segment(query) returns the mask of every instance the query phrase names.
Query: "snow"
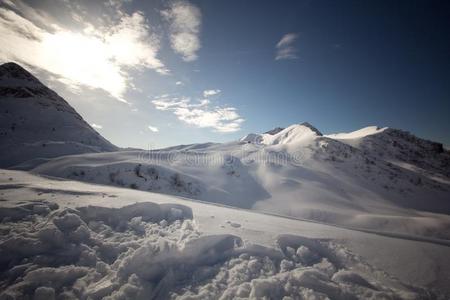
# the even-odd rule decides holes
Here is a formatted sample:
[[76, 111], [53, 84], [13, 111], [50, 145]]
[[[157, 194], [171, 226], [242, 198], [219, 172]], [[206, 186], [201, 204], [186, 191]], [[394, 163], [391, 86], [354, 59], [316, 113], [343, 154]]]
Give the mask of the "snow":
[[352, 132], [346, 133], [340, 133], [327, 135], [327, 138], [328, 137], [339, 140], [354, 139], [358, 139], [366, 137], [370, 135], [372, 135], [380, 133], [389, 128], [385, 127], [381, 128], [377, 126], [369, 126]]
[[[47, 206], [47, 212], [39, 216], [33, 208], [37, 205], [46, 206], [45, 201], [30, 204], [3, 208], [4, 214], [9, 210], [23, 209], [26, 213], [21, 216], [21, 223], [15, 224], [7, 217], [3, 218], [2, 229], [7, 232], [2, 238], [0, 246], [1, 259], [0, 263], [14, 278], [16, 283], [10, 285], [0, 297], [24, 295], [34, 290], [34, 298], [57, 293], [61, 296], [66, 286], [72, 286], [71, 295], [76, 298], [90, 297], [94, 299], [99, 299], [110, 294], [119, 293], [120, 283], [129, 279], [136, 273], [141, 280], [155, 280], [164, 274], [167, 267], [174, 266], [184, 260], [198, 260], [196, 249], [206, 251], [220, 244], [223, 239], [217, 237], [205, 240], [210, 243], [204, 243], [200, 237], [195, 245], [188, 243], [196, 234], [195, 227], [188, 218], [193, 218], [190, 208], [181, 205], [159, 204], [148, 202], [137, 203], [118, 208], [89, 206], [76, 209], [67, 208], [59, 209], [54, 205]], [[161, 220], [168, 222], [166, 226], [158, 225]]]
[[[357, 148], [378, 158], [400, 167], [405, 168], [414, 172], [423, 174], [429, 177], [434, 177], [443, 180], [450, 178], [450, 152], [440, 143], [434, 142], [419, 138], [408, 132], [396, 129], [388, 128], [383, 128], [370, 127], [348, 134], [328, 135], [330, 137]], [[367, 134], [357, 134], [358, 132]]]
[[249, 143], [269, 145], [284, 144], [295, 142], [300, 142], [303, 140], [311, 139], [317, 136], [323, 136], [318, 130], [308, 123], [304, 122], [306, 123], [292, 125], [284, 129], [280, 128], [275, 128], [275, 129], [263, 134], [249, 134], [240, 139], [241, 142], [245, 142]]
[[[450, 238], [450, 204], [447, 200], [450, 196], [450, 152], [440, 151], [438, 145], [391, 129], [365, 129], [360, 138], [339, 140], [324, 136], [310, 125], [296, 124], [273, 134], [249, 135], [242, 140], [221, 144], [203, 144], [148, 151], [123, 151], [66, 156], [43, 162], [36, 165], [30, 164], [34, 173], [83, 181], [186, 197], [192, 199], [306, 219], [343, 226], [437, 238]], [[350, 145], [348, 141], [358, 141], [358, 147]], [[407, 155], [400, 152], [408, 148], [412, 149]], [[428, 157], [425, 164], [419, 157]]]
[[[25, 172], [1, 170], [0, 174], [1, 208], [0, 266], [4, 275], [0, 281], [2, 288], [0, 298], [15, 297], [80, 299], [144, 299], [161, 298], [184, 299], [286, 298], [299, 299], [362, 299], [429, 299], [449, 293], [446, 279], [450, 274], [450, 251], [448, 246], [430, 241], [415, 241], [405, 237], [384, 237], [382, 231], [375, 234], [200, 202], [172, 196], [76, 182], [48, 179], [31, 175]], [[224, 222], [231, 225], [224, 228]]]
[[239, 140], [221, 144], [209, 143], [176, 146], [160, 150], [118, 149], [102, 137], [63, 99], [17, 64], [0, 65], [0, 100], [2, 107], [0, 122], [0, 166], [29, 171], [0, 170], [0, 299], [350, 299], [449, 299], [450, 270], [450, 153], [442, 144], [422, 139], [402, 130], [370, 126], [357, 131], [323, 136], [317, 128], [306, 122], [246, 136]]

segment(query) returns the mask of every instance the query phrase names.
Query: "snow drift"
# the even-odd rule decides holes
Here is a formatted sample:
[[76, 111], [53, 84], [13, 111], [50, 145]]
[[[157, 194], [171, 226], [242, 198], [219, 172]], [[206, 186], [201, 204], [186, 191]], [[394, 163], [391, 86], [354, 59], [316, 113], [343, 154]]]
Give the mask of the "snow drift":
[[[225, 299], [245, 298], [258, 299], [264, 298], [279, 299], [285, 297], [308, 299], [349, 299], [372, 298], [394, 299], [398, 298], [423, 299], [435, 297], [433, 293], [425, 289], [409, 286], [385, 275], [383, 282], [357, 270], [362, 261], [334, 243], [297, 236], [283, 235], [278, 236], [278, 250], [244, 243], [240, 237], [228, 234], [214, 235], [201, 235], [189, 207], [167, 204], [163, 207], [155, 203], [145, 202], [119, 208], [99, 207], [59, 208], [55, 203], [41, 202], [32, 202], [24, 205], [2, 209], [2, 231], [7, 230], [0, 240], [1, 299], [35, 298], [34, 299]], [[366, 270], [378, 271], [366, 264]]]

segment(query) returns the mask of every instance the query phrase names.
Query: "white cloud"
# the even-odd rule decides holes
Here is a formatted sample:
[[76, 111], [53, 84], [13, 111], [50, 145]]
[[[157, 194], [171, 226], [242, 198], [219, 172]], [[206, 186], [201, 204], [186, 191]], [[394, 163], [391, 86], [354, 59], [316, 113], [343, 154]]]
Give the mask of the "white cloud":
[[198, 57], [197, 53], [201, 46], [199, 37], [201, 21], [201, 13], [198, 7], [186, 1], [177, 1], [172, 3], [169, 9], [162, 11], [161, 13], [170, 24], [170, 40], [172, 49], [177, 53], [179, 53], [185, 61], [195, 61]]
[[98, 124], [92, 123], [91, 126], [95, 129], [102, 129], [103, 127], [103, 126]]
[[179, 85], [184, 85], [182, 81], [178, 81], [174, 84]]
[[203, 106], [208, 105], [210, 104], [210, 100], [206, 99], [201, 99], [203, 100], [200, 100], [199, 106]]
[[292, 33], [288, 33], [283, 36], [276, 46], [276, 55], [275, 59], [277, 60], [288, 59], [296, 59], [298, 58], [297, 54], [297, 50], [293, 45], [297, 39], [298, 38], [298, 34]]
[[[52, 30], [40, 25], [46, 18], [26, 5], [28, 14], [34, 18], [20, 15], [14, 11], [14, 6], [0, 8], [0, 61], [14, 61], [46, 70], [55, 75], [56, 79], [66, 84], [72, 85], [75, 90], [77, 86], [103, 89], [119, 100], [124, 101], [124, 94], [131, 85], [130, 69], [147, 68], [152, 69], [161, 74], [167, 74], [168, 70], [157, 57], [159, 49], [159, 40], [157, 36], [151, 33], [150, 28], [142, 12], [135, 12], [131, 15], [121, 12], [115, 23], [108, 26], [97, 28], [88, 23], [83, 23], [84, 28], [83, 32], [76, 32], [57, 25], [52, 26]], [[47, 23], [52, 24], [50, 18]]]
[[38, 26], [42, 28], [46, 28], [47, 30], [52, 31], [60, 27], [56, 24], [54, 19], [49, 15], [44, 12], [45, 11], [36, 10], [26, 4], [20, 0], [3, 0], [3, 4], [8, 7], [18, 12], [27, 19]]
[[159, 132], [159, 129], [158, 128], [154, 126], [148, 125], [148, 129], [151, 131], [157, 133], [155, 132]]
[[156, 109], [160, 110], [173, 112], [178, 119], [188, 124], [201, 128], [213, 128], [215, 131], [224, 133], [231, 132], [235, 132], [240, 130], [240, 127], [244, 120], [238, 113], [236, 108], [232, 107], [211, 107], [209, 99], [203, 99], [194, 103], [193, 103], [190, 98], [183, 97], [185, 98], [158, 98], [152, 101]]
[[203, 92], [203, 96], [206, 97], [213, 96], [218, 94], [222, 91], [219, 89], [212, 89], [210, 90], [204, 90]]

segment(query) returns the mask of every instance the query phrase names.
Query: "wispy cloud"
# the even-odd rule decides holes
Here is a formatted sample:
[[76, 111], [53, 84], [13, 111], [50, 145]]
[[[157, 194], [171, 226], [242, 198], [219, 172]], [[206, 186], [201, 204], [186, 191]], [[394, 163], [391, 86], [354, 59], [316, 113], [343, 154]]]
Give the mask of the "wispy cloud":
[[175, 84], [179, 86], [184, 85], [182, 81], [176, 81], [176, 83]]
[[208, 97], [216, 95], [217, 95], [222, 91], [219, 89], [213, 89], [209, 90], [205, 90], [203, 91], [203, 95], [205, 98]]
[[172, 49], [176, 52], [180, 54], [185, 61], [195, 61], [198, 57], [197, 53], [201, 46], [199, 35], [200, 34], [201, 18], [201, 13], [198, 7], [186, 1], [177, 1], [172, 3], [168, 9], [161, 12], [162, 16], [170, 23], [170, 40]]
[[149, 68], [166, 75], [169, 71], [157, 56], [159, 49], [159, 38], [153, 33], [142, 12], [137, 11], [131, 14], [120, 12], [114, 22], [105, 27], [96, 27], [86, 22], [81, 24], [83, 31], [78, 33], [59, 24], [53, 25], [49, 28], [48, 24], [54, 24], [52, 18], [29, 6], [20, 1], [15, 2], [21, 6], [6, 0], [0, 10], [0, 61], [14, 61], [39, 68], [52, 73], [57, 80], [74, 87], [83, 86], [90, 88], [98, 88], [106, 91], [117, 99], [125, 102], [124, 95], [127, 89], [131, 87], [131, 69]]
[[201, 128], [213, 128], [215, 131], [224, 133], [240, 131], [240, 127], [244, 120], [238, 113], [236, 108], [232, 107], [222, 107], [216, 106], [212, 107], [211, 103], [208, 99], [204, 99], [193, 102], [190, 98], [186, 97], [178, 98], [177, 96], [172, 98], [156, 98], [152, 102], [157, 110], [170, 111], [180, 120], [188, 124]]
[[155, 132], [159, 132], [159, 129], [158, 128], [154, 126], [148, 125], [148, 129], [151, 131], [157, 133]]
[[91, 126], [95, 129], [102, 129], [103, 127], [104, 126], [94, 123], [92, 123]]
[[276, 46], [276, 53], [275, 60], [292, 59], [298, 59], [297, 52], [297, 50], [294, 44], [298, 38], [298, 34], [294, 33], [288, 33], [283, 36]]

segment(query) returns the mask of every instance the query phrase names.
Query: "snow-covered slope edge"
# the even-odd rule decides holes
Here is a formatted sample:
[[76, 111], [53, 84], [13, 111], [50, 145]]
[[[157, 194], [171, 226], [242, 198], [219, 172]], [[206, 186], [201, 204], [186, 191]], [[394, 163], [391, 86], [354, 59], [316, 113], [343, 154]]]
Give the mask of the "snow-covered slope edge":
[[15, 63], [4, 63], [0, 67], [0, 167], [9, 167], [31, 159], [39, 159], [57, 157], [63, 155], [96, 152], [114, 151], [118, 149], [105, 139], [88, 124], [83, 119], [67, 102], [53, 91], [45, 86], [30, 73]]
[[380, 128], [372, 126], [353, 132], [349, 133], [329, 135], [329, 137], [350, 145], [381, 159], [395, 164], [400, 167], [404, 168], [433, 177], [447, 183], [450, 178], [450, 151], [444, 148], [443, 144], [419, 138], [408, 132], [401, 130], [390, 128]]
[[280, 299], [287, 297], [302, 299], [445, 299], [448, 295], [447, 279], [450, 274], [450, 247], [435, 244], [392, 238], [313, 223], [260, 214], [249, 211], [190, 201], [175, 197], [116, 188], [40, 178], [23, 172], [1, 170], [0, 175], [1, 198], [0, 213], [2, 234], [0, 238], [0, 298], [71, 299], [166, 299], [208, 299], [263, 298]]

